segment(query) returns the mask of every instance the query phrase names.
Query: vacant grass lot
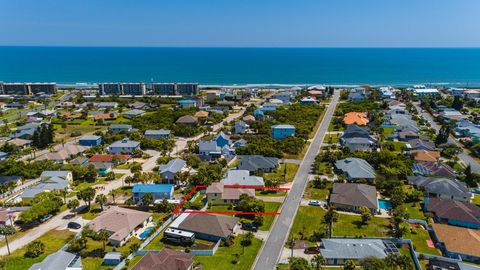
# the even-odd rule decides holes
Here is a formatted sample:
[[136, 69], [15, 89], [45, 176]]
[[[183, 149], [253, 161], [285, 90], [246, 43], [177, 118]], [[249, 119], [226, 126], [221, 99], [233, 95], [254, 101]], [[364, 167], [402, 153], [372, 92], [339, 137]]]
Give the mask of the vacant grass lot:
[[291, 163], [281, 163], [280, 166], [271, 173], [265, 173], [264, 175], [264, 179], [274, 180], [279, 181], [284, 181], [289, 182], [293, 181], [294, 178], [297, 171], [299, 167], [299, 165]]
[[[261, 240], [254, 238], [250, 246], [246, 246], [242, 255], [241, 237], [237, 236], [235, 240], [233, 245], [229, 247], [219, 247], [215, 255], [213, 256], [195, 256], [193, 261], [200, 263], [204, 266], [203, 269], [215, 270], [219, 269], [240, 270], [249, 270], [252, 266], [258, 252], [262, 244]], [[235, 253], [240, 255], [238, 264], [232, 264], [232, 260], [235, 258]]]
[[427, 240], [431, 240], [430, 236], [427, 230], [426, 230], [422, 228], [417, 228], [415, 229], [411, 229], [411, 232], [406, 233], [403, 237], [403, 238], [407, 239], [411, 239], [414, 245], [414, 247], [417, 252], [435, 255], [441, 255], [441, 252], [437, 249], [428, 247], [427, 242]]
[[6, 256], [1, 259], [5, 264], [5, 270], [21, 270], [28, 269], [34, 264], [42, 261], [49, 255], [57, 251], [69, 241], [75, 234], [67, 230], [52, 230], [43, 235], [37, 239], [45, 244], [45, 250], [43, 254], [36, 258], [27, 258], [23, 256], [26, 251], [26, 247], [17, 250], [13, 252], [10, 256]]
[[[268, 231], [270, 228], [275, 218], [275, 215], [264, 215], [264, 221], [262, 225], [259, 229], [260, 230]], [[278, 208], [279, 209], [281, 204], [276, 202], [265, 202], [265, 212], [278, 212]]]
[[386, 237], [388, 233], [388, 229], [389, 219], [383, 218], [375, 217], [365, 225], [361, 225], [361, 216], [353, 215], [340, 214], [337, 222], [333, 224], [333, 236], [349, 236], [356, 237], [354, 236], [375, 237]]

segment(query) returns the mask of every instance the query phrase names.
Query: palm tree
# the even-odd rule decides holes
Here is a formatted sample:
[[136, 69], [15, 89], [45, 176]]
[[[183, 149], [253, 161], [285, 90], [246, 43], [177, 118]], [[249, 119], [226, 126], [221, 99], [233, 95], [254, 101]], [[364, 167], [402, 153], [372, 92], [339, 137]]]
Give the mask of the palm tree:
[[332, 229], [333, 223], [337, 222], [338, 220], [338, 213], [336, 212], [334, 207], [329, 207], [327, 212], [324, 217], [324, 221], [327, 225], [330, 238], [332, 234]]
[[107, 242], [110, 236], [110, 235], [107, 230], [103, 229], [102, 229], [97, 233], [95, 238], [101, 241], [102, 241], [103, 245], [103, 250], [105, 250], [106, 246], [106, 240]]
[[142, 197], [142, 204], [145, 206], [147, 206], [154, 202], [154, 198], [152, 193], [145, 193]]
[[117, 191], [115, 190], [111, 190], [109, 193], [109, 194], [112, 198], [113, 204], [117, 203], [115, 201], [115, 200], [117, 193]]
[[346, 260], [343, 267], [344, 270], [354, 270], [356, 267], [356, 265], [354, 261], [352, 260]]
[[326, 259], [320, 254], [318, 254], [314, 256], [311, 261], [312, 267], [313, 268], [317, 270], [321, 270], [326, 263]]
[[107, 198], [104, 194], [100, 194], [96, 196], [95, 201], [97, 203], [100, 205], [102, 212], [103, 210], [103, 206], [107, 204]]
[[4, 236], [5, 238], [7, 248], [9, 256], [11, 254], [10, 252], [8, 240], [7, 236], [12, 235], [16, 233], [16, 229], [13, 226], [9, 225], [1, 225], [0, 228], [0, 234]]

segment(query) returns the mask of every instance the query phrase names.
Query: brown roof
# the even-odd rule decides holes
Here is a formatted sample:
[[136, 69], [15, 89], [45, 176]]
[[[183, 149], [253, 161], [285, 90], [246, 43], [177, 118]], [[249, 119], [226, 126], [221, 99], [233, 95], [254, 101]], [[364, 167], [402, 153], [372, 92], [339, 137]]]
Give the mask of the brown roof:
[[83, 114], [73, 113], [67, 112], [60, 115], [61, 118], [72, 119], [80, 118], [82, 115]]
[[209, 112], [205, 111], [199, 111], [195, 113], [195, 117], [200, 118], [205, 118], [209, 116]]
[[193, 124], [198, 122], [198, 119], [195, 117], [190, 115], [187, 115], [179, 117], [176, 121], [177, 124]]
[[348, 183], [334, 183], [332, 191], [330, 197], [330, 203], [340, 204], [345, 205], [358, 207], [365, 206], [371, 209], [377, 209], [378, 207], [377, 194], [376, 187], [364, 184]]
[[243, 116], [243, 121], [247, 122], [251, 122], [255, 121], [255, 117], [252, 115], [248, 115], [244, 117]]
[[184, 220], [178, 225], [177, 229], [193, 232], [195, 232], [226, 238], [232, 233], [234, 228], [238, 222], [239, 218], [224, 215], [208, 214], [187, 214]]
[[440, 156], [440, 153], [437, 151], [419, 150], [415, 150], [411, 151], [416, 161], [430, 161], [434, 162], [439, 160]]
[[172, 250], [167, 248], [163, 248], [159, 253], [152, 252], [148, 252], [131, 270], [187, 270], [191, 268], [193, 264], [193, 255], [177, 251]]
[[116, 155], [112, 154], [95, 154], [97, 155], [93, 155], [89, 160], [89, 162], [110, 162], [112, 161], [114, 157], [116, 157], [122, 161], [125, 161], [131, 158], [131, 156], [129, 155], [124, 155], [120, 154]]
[[27, 140], [19, 138], [15, 138], [7, 142], [10, 144], [12, 144], [18, 146], [23, 146], [31, 143], [32, 142], [31, 140]]
[[104, 120], [116, 119], [116, 115], [113, 113], [107, 113], [103, 114], [96, 114], [95, 116], [95, 120], [105, 119]]
[[135, 210], [113, 206], [91, 221], [88, 225], [93, 231], [97, 232], [103, 229], [108, 230], [111, 234], [109, 239], [120, 241], [124, 239], [131, 232], [138, 226], [142, 224], [145, 220], [152, 216], [150, 213]]
[[368, 118], [366, 114], [367, 113], [359, 112], [349, 112], [344, 115], [344, 119], [343, 120], [345, 124], [349, 125], [353, 124], [362, 125], [367, 125], [369, 122]]
[[444, 244], [448, 251], [480, 257], [480, 230], [469, 229], [461, 227], [452, 226], [444, 224], [433, 223], [433, 228], [437, 237], [440, 242], [444, 243]]
[[435, 213], [435, 215], [443, 219], [452, 219], [467, 222], [473, 223], [480, 224], [480, 207], [474, 204], [453, 200], [434, 198], [430, 198], [427, 207], [427, 211]]

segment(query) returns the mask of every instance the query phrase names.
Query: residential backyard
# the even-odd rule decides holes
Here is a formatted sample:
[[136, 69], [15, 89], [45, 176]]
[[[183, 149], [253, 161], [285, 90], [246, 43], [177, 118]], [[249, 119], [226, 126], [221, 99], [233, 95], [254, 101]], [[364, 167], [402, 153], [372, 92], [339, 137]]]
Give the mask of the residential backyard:
[[15, 251], [9, 256], [3, 258], [2, 260], [5, 264], [5, 270], [21, 270], [28, 269], [34, 264], [42, 261], [49, 255], [59, 250], [63, 246], [71, 239], [74, 237], [74, 233], [67, 230], [52, 230], [41, 236], [37, 240], [45, 244], [45, 250], [43, 254], [35, 258], [31, 258], [23, 257], [26, 251], [26, 247], [24, 247]]
[[279, 167], [272, 172], [270, 173], [266, 173], [265, 172], [264, 177], [265, 180], [269, 180], [284, 181], [288, 182], [292, 182], [299, 167], [299, 165], [298, 164], [290, 163], [281, 163]]
[[332, 236], [348, 236], [355, 237], [359, 236], [368, 237], [386, 237], [389, 231], [388, 227], [389, 223], [389, 219], [386, 218], [374, 217], [366, 225], [362, 225], [361, 220], [361, 215], [339, 214], [338, 221], [333, 224], [333, 229]]
[[[240, 270], [248, 270], [252, 268], [253, 263], [262, 244], [261, 240], [254, 238], [251, 245], [244, 248], [244, 253], [242, 253], [241, 238], [240, 236], [237, 236], [234, 241], [233, 245], [229, 247], [219, 247], [217, 251], [214, 256], [195, 256], [194, 259], [195, 263], [199, 263], [203, 265], [203, 269], [215, 270], [219, 269]], [[240, 255], [238, 256], [238, 263], [234, 264], [231, 262], [235, 259], [236, 254]]]

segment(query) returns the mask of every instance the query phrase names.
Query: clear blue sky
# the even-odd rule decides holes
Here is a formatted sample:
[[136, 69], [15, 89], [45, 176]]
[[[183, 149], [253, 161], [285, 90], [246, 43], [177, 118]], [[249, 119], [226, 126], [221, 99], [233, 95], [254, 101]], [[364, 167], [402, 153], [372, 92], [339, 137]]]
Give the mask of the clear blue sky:
[[474, 0], [93, 0], [0, 0], [0, 45], [117, 46], [204, 46], [273, 47], [475, 47], [480, 47], [480, 0]]

